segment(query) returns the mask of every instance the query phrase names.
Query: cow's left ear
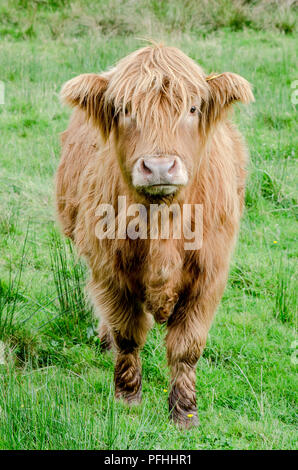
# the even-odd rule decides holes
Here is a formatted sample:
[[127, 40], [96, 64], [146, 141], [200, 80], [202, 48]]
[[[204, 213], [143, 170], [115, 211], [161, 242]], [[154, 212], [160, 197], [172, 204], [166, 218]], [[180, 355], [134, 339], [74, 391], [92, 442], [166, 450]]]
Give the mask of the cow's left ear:
[[228, 72], [219, 74], [215, 74], [205, 77], [208, 84], [213, 106], [217, 112], [216, 114], [220, 113], [220, 109], [226, 108], [234, 102], [239, 101], [246, 104], [254, 101], [254, 97], [252, 91], [250, 83], [240, 75]]
[[88, 118], [91, 118], [94, 124], [100, 127], [104, 138], [107, 138], [112, 127], [113, 115], [113, 111], [110, 106], [105, 103], [104, 95], [108, 85], [108, 81], [106, 78], [96, 74], [91, 73], [80, 75], [66, 82], [62, 88], [60, 95], [62, 102], [72, 107], [78, 107], [86, 112]]

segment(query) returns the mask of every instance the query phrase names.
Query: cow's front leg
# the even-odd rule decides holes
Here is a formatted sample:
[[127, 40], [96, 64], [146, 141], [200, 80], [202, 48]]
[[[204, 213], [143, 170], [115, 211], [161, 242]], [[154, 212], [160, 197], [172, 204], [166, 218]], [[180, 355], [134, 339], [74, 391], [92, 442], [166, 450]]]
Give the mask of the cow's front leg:
[[122, 309], [120, 316], [121, 320], [113, 323], [111, 327], [114, 343], [116, 347], [116, 360], [114, 376], [115, 386], [115, 397], [118, 399], [122, 398], [129, 404], [141, 402], [142, 373], [141, 370], [140, 351], [144, 344], [148, 330], [151, 325], [151, 320], [149, 316], [136, 307], [135, 303], [132, 300], [130, 306], [127, 302], [126, 309], [122, 301], [118, 308]]
[[169, 407], [170, 415], [174, 422], [180, 426], [186, 428], [198, 425], [198, 420], [196, 402], [196, 392], [195, 388], [196, 378], [196, 365], [199, 358], [203, 351], [206, 341], [208, 332], [215, 308], [215, 304], [203, 298], [198, 298], [196, 302], [193, 301], [189, 302], [178, 301], [173, 314], [168, 321], [167, 348], [167, 353], [168, 361], [171, 371], [171, 389], [169, 397]]
[[141, 399], [142, 379], [142, 375], [140, 357], [139, 355], [141, 344], [137, 344], [133, 338], [127, 339], [117, 332], [115, 332], [114, 337], [117, 348], [117, 354], [114, 374], [115, 388], [115, 397], [118, 399], [122, 398], [129, 404], [136, 403], [140, 403]]
[[121, 289], [114, 279], [110, 279], [107, 277], [103, 280], [99, 279], [94, 276], [92, 280], [89, 284], [89, 289], [101, 321], [99, 331], [99, 335], [103, 348], [108, 348], [112, 345], [116, 350], [116, 360], [114, 377], [115, 383], [115, 398], [123, 398], [127, 403], [139, 402], [141, 398], [141, 366], [139, 354], [144, 344], [148, 330], [152, 324], [151, 316], [145, 313], [142, 308], [142, 299], [138, 300], [129, 290], [125, 288]]
[[167, 337], [167, 353], [171, 374], [171, 388], [169, 398], [169, 409], [170, 415], [174, 422], [183, 427], [189, 427], [198, 425], [198, 421], [196, 401], [196, 392], [195, 388], [196, 378], [196, 365], [204, 347], [206, 339], [206, 334], [201, 332], [194, 335], [193, 327], [186, 320], [183, 325], [170, 325]]

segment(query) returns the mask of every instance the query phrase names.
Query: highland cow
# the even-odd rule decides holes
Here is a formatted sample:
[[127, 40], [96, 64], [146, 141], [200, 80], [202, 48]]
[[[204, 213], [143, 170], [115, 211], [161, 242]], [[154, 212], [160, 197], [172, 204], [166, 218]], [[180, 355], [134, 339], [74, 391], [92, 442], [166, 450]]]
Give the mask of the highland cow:
[[[153, 320], [167, 325], [166, 343], [168, 363], [171, 371], [171, 389], [169, 395], [169, 414], [178, 425], [188, 427], [198, 423], [195, 391], [196, 365], [205, 345], [208, 332], [227, 280], [230, 258], [235, 243], [244, 202], [247, 153], [242, 137], [227, 117], [231, 105], [237, 101], [248, 103], [253, 100], [251, 87], [245, 79], [233, 72], [207, 76], [197, 64], [178, 49], [154, 44], [136, 51], [123, 59], [112, 69], [101, 74], [83, 74], [66, 82], [61, 93], [63, 102], [75, 108], [69, 126], [62, 136], [62, 156], [56, 179], [58, 216], [65, 235], [73, 240], [80, 254], [87, 260], [91, 273], [89, 288], [96, 314], [100, 318], [99, 335], [103, 349], [114, 346], [116, 351], [115, 378], [115, 396], [131, 403], [141, 401], [141, 367], [139, 355]], [[184, 237], [163, 239], [111, 237], [99, 238], [95, 233], [100, 217], [98, 210], [101, 204], [111, 204], [114, 208], [118, 226], [124, 221], [118, 206], [118, 196], [126, 196], [127, 204], [139, 203], [147, 207], [152, 203], [173, 204], [201, 204], [203, 208], [203, 242], [200, 249], [184, 250]], [[170, 223], [174, 224], [175, 214], [171, 214]], [[193, 224], [192, 214], [189, 223]]]

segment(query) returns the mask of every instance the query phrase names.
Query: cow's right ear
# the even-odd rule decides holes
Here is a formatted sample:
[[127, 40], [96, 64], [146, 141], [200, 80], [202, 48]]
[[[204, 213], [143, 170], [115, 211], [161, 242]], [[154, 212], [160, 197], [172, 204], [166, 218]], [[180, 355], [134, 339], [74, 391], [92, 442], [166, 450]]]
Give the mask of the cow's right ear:
[[89, 73], [91, 74], [82, 74], [66, 82], [62, 88], [60, 95], [62, 102], [72, 107], [78, 107], [86, 112], [88, 119], [92, 119], [94, 124], [100, 127], [104, 138], [106, 139], [110, 133], [113, 121], [113, 113], [112, 106], [106, 103], [104, 97], [105, 92], [108, 86], [108, 80], [100, 75]]

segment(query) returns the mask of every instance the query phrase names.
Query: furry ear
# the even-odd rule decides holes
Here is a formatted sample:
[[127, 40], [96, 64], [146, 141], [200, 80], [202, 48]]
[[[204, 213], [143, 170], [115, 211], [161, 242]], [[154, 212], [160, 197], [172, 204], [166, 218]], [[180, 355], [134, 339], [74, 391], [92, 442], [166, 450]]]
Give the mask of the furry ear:
[[254, 101], [254, 97], [252, 93], [251, 86], [247, 80], [240, 76], [240, 75], [228, 72], [216, 75], [211, 75], [206, 78], [210, 89], [211, 97], [216, 100], [219, 105], [224, 106], [228, 105], [236, 101], [240, 101], [246, 104]]
[[88, 119], [91, 118], [94, 124], [100, 127], [104, 138], [106, 139], [110, 133], [113, 121], [113, 114], [112, 105], [105, 103], [104, 94], [108, 85], [108, 80], [100, 75], [89, 73], [91, 74], [82, 74], [66, 82], [62, 88], [60, 95], [62, 102], [72, 107], [78, 107], [86, 112]]
[[212, 75], [205, 77], [208, 84], [210, 93], [210, 99], [207, 107], [210, 114], [214, 121], [221, 116], [223, 111], [227, 109], [232, 104], [237, 101], [247, 104], [255, 100], [251, 88], [251, 86], [248, 81], [239, 75], [227, 72], [216, 75]]

